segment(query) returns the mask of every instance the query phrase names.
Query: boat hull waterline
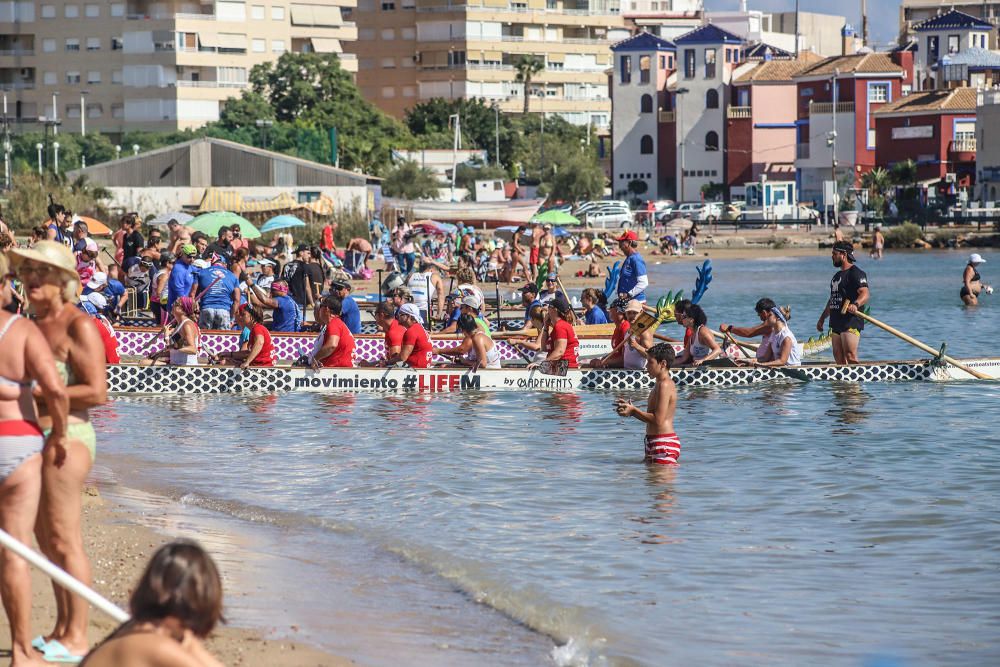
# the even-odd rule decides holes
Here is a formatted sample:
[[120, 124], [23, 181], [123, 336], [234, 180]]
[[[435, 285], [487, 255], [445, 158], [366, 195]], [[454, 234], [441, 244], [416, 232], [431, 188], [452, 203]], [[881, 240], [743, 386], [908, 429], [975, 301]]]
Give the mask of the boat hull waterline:
[[[109, 391], [116, 394], [267, 394], [291, 392], [337, 393], [445, 393], [500, 390], [569, 392], [582, 390], [605, 391], [634, 391], [651, 389], [653, 382], [647, 373], [638, 370], [570, 369], [565, 377], [544, 374], [532, 369], [475, 370], [458, 368], [415, 369], [403, 367], [383, 368], [313, 369], [286, 367], [241, 369], [217, 366], [150, 366], [121, 364], [108, 366]], [[878, 361], [848, 366], [832, 364], [809, 364], [793, 368], [816, 381], [851, 382], [945, 381], [974, 379], [959, 368], [926, 360]], [[800, 381], [776, 367], [730, 367], [675, 368], [671, 373], [678, 386], [746, 386], [764, 383]], [[967, 366], [1000, 380], [1000, 357], [962, 360]]]

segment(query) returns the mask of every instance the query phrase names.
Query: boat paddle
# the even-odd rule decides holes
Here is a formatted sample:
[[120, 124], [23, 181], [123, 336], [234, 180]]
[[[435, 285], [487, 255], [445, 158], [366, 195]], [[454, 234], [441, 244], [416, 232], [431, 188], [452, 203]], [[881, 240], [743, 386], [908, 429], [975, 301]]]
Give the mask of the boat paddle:
[[[866, 321], [880, 328], [925, 352], [943, 360], [976, 378], [988, 380], [992, 379], [990, 376], [975, 370], [938, 350], [931, 347], [897, 329], [870, 316], [858, 309], [854, 314]], [[844, 303], [841, 309], [841, 313], [846, 315], [851, 301], [845, 299]]]
[[[770, 369], [788, 377], [806, 382], [812, 381], [806, 372], [789, 366], [775, 366], [758, 364], [754, 360], [751, 364], [760, 368]], [[746, 355], [755, 357], [756, 351], [748, 345], [735, 339], [730, 332], [724, 334], [725, 339], [742, 350]]]

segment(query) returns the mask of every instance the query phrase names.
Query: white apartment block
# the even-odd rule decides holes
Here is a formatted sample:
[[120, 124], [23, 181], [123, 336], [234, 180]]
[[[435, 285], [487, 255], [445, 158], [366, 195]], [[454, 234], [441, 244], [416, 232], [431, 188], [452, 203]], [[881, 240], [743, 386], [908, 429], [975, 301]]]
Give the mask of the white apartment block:
[[[36, 2], [0, 2], [0, 88], [6, 99], [9, 123], [33, 124], [56, 118], [64, 131], [80, 131], [81, 114], [86, 113], [86, 130], [117, 133], [129, 130], [169, 130], [193, 128], [218, 119], [222, 102], [247, 86], [249, 71], [256, 64], [274, 60], [287, 51], [341, 53], [346, 43], [356, 40], [358, 30], [341, 15], [355, 6], [357, 0], [172, 0], [152, 1], [40, 0]], [[356, 59], [342, 55], [343, 68], [356, 72]]]

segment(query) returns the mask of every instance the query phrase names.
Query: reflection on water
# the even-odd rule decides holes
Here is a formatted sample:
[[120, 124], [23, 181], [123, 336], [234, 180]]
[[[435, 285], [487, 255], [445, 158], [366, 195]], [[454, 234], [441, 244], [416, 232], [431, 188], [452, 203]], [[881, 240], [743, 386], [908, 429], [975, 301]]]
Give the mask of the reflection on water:
[[841, 427], [831, 429], [833, 433], [844, 435], [855, 435], [861, 433], [862, 429], [853, 428], [856, 424], [861, 424], [869, 418], [871, 413], [865, 408], [872, 396], [865, 390], [861, 384], [836, 382], [830, 385], [832, 397], [832, 406], [825, 414], [834, 418]]

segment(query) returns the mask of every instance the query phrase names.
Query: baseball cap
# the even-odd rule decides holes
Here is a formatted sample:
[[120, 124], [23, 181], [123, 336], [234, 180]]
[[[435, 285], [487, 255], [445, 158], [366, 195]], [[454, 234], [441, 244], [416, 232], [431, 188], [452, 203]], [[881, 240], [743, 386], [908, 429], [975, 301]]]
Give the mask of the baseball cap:
[[410, 303], [406, 303], [401, 306], [399, 310], [399, 314], [404, 314], [414, 318], [417, 322], [422, 324], [423, 322], [420, 312], [416, 305]]
[[969, 258], [969, 263], [973, 264], [977, 264], [986, 263], [986, 260], [982, 258], [982, 256], [978, 253], [972, 253]]
[[304, 244], [300, 244], [297, 248], [296, 250], [296, 254], [306, 251], [310, 249], [308, 245]]
[[92, 292], [82, 296], [80, 300], [85, 300], [94, 306], [99, 310], [103, 310], [107, 308], [108, 302], [106, 298], [101, 294], [96, 292]]
[[619, 237], [617, 239], [618, 242], [625, 241], [638, 241], [638, 236], [635, 230], [627, 230]]
[[641, 313], [643, 309], [642, 303], [635, 299], [630, 299], [627, 303], [624, 308], [624, 313], [633, 312]]
[[265, 258], [263, 259], [258, 260], [258, 264], [263, 265], [268, 265], [272, 266], [276, 265], [276, 262], [270, 259]]
[[478, 311], [481, 305], [478, 298], [473, 295], [467, 295], [461, 300], [461, 305], [466, 306]]
[[538, 294], [538, 287], [533, 283], [526, 283], [521, 289], [522, 292], [529, 292], [534, 294]]
[[341, 280], [332, 280], [330, 283], [331, 288], [336, 289], [346, 289], [351, 290], [352, 286], [350, 282]]
[[85, 249], [86, 251], [95, 253], [99, 252], [99, 247], [97, 243], [92, 239], [86, 239]]
[[95, 272], [90, 281], [87, 283], [86, 287], [92, 290], [97, 290], [108, 284], [108, 275], [104, 272]]
[[196, 256], [198, 251], [196, 247], [192, 244], [184, 244], [180, 250], [182, 255], [191, 256]]

